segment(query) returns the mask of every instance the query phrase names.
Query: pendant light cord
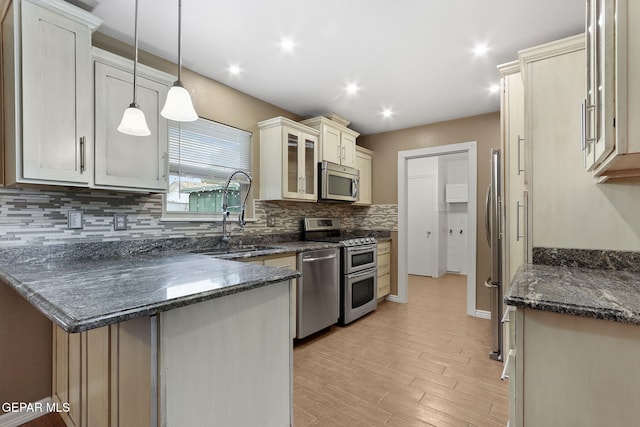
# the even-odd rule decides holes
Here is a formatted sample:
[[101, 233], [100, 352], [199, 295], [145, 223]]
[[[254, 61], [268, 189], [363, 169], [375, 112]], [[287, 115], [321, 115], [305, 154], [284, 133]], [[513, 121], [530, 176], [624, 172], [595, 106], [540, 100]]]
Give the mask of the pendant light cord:
[[182, 63], [181, 48], [182, 42], [181, 23], [182, 19], [181, 18], [181, 8], [182, 0], [178, 0], [179, 9], [178, 12], [178, 67], [178, 79], [177, 77], [178, 82], [181, 82], [181, 73]]
[[134, 26], [134, 36], [135, 52], [134, 57], [133, 78], [133, 102], [137, 107], [136, 98], [136, 82], [137, 74], [138, 52], [138, 0], [135, 0], [135, 12], [134, 17], [135, 21]]

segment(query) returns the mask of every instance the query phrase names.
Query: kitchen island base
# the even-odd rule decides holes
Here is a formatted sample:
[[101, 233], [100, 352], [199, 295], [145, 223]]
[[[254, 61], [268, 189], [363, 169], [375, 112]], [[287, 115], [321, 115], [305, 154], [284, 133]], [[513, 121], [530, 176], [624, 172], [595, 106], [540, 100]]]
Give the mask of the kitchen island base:
[[161, 425], [169, 426], [285, 426], [292, 425], [292, 341], [290, 337], [290, 290], [288, 281], [160, 313], [161, 373], [161, 407], [165, 408]]
[[79, 333], [67, 333], [57, 326], [53, 327], [53, 398], [63, 410], [61, 414], [67, 426], [163, 426], [206, 425], [245, 426], [251, 425], [278, 426], [290, 425], [292, 421], [292, 344], [290, 337], [290, 284], [288, 280], [159, 313], [155, 316], [139, 318]]

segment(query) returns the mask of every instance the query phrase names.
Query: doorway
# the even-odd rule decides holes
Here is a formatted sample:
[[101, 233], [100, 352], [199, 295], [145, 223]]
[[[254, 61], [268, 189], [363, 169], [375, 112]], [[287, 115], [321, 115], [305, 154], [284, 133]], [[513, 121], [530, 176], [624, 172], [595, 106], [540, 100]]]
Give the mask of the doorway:
[[[476, 244], [477, 190], [477, 141], [468, 142], [403, 151], [398, 153], [398, 295], [389, 299], [404, 303], [408, 302], [408, 281], [410, 253], [409, 240], [409, 225], [410, 191], [418, 185], [410, 184], [409, 176], [410, 160], [436, 158], [444, 155], [460, 153], [466, 153], [467, 161], [468, 184], [466, 190], [467, 209], [466, 224], [458, 222], [459, 230], [466, 230], [466, 237], [464, 241], [468, 258], [466, 263], [467, 269], [467, 314], [476, 317]], [[451, 228], [453, 234], [453, 227], [449, 228], [448, 223], [439, 225], [436, 234], [432, 229], [430, 235], [431, 239], [446, 236]], [[435, 264], [431, 256], [432, 272], [438, 272], [439, 264]], [[425, 230], [424, 234], [426, 239], [429, 230]], [[431, 244], [432, 252], [435, 252]]]

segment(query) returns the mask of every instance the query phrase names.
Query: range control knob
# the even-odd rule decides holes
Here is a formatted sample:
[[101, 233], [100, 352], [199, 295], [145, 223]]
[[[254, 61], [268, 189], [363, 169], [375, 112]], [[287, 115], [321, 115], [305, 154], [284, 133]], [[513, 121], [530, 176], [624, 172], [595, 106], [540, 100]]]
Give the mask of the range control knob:
[[349, 240], [348, 244], [349, 243], [351, 245], [355, 244], [354, 243], [354, 240]]

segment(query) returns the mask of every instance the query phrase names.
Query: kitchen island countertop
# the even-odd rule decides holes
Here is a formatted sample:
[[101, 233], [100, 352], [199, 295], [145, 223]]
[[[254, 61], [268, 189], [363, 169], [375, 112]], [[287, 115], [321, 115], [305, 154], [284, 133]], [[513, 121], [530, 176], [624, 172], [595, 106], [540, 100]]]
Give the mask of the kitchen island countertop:
[[0, 265], [0, 280], [14, 289], [45, 315], [68, 332], [79, 332], [188, 305], [299, 277], [297, 271], [230, 261], [204, 255], [185, 253], [168, 253], [166, 254], [138, 255], [124, 258], [92, 259]]
[[627, 271], [599, 270], [562, 266], [523, 265], [518, 270], [505, 297], [506, 305], [620, 322], [640, 325], [640, 273]]

